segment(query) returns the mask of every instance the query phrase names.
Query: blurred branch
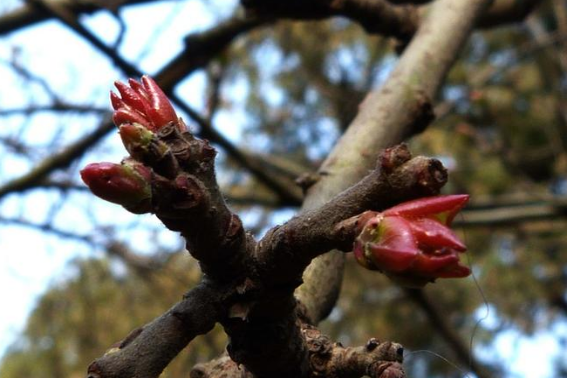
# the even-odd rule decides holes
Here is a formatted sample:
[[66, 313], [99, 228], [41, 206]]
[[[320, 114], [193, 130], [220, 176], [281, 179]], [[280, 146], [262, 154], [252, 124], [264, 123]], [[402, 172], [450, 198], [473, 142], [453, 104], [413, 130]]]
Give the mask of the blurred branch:
[[[282, 185], [279, 181], [261, 168], [259, 162], [242, 152], [220, 133], [204, 118], [173, 92], [173, 87], [178, 81], [168, 81], [180, 78], [169, 75], [163, 83], [163, 88], [175, 104], [192, 118], [200, 127], [199, 135], [221, 146], [234, 160], [238, 162], [278, 195], [284, 203], [295, 203], [301, 200], [301, 194], [292, 187]], [[183, 65], [183, 72], [186, 74], [207, 64], [212, 57], [223, 49], [237, 36], [244, 31], [259, 24], [253, 21], [235, 19], [223, 24], [208, 31], [190, 36], [188, 40], [201, 42], [199, 43], [193, 42], [187, 50], [193, 50], [194, 56], [202, 58], [195, 60], [192, 66]], [[44, 7], [57, 18], [91, 43], [116, 64], [128, 75], [135, 76], [143, 76], [140, 71], [120, 57], [117, 52], [107, 46], [93, 34], [81, 25], [73, 14], [64, 8], [57, 6], [48, 7], [44, 0], [27, 0]], [[169, 65], [160, 71], [162, 75], [158, 74], [156, 78], [161, 85], [163, 78], [163, 74], [173, 66]], [[176, 58], [171, 62], [176, 63]]]
[[388, 1], [390, 3], [398, 5], [403, 4], [426, 4], [431, 2], [434, 0], [385, 0]]
[[52, 224], [46, 223], [41, 224], [35, 223], [30, 222], [22, 219], [16, 219], [10, 218], [0, 217], [0, 223], [8, 224], [12, 225], [21, 226], [43, 232], [46, 232], [62, 238], [73, 240], [85, 243], [91, 245], [95, 244], [90, 235], [82, 235], [72, 232], [54, 227]]
[[206, 119], [210, 124], [214, 116], [218, 110], [221, 103], [221, 86], [222, 82], [225, 72], [225, 68], [216, 62], [214, 62], [209, 65], [207, 72], [206, 109]]
[[35, 83], [39, 85], [52, 100], [55, 104], [60, 102], [59, 94], [55, 93], [49, 84], [46, 79], [40, 76], [36, 75], [30, 71], [18, 61], [16, 54], [13, 54], [12, 59], [9, 64], [14, 70], [18, 74], [26, 80]]
[[[404, 41], [409, 41], [414, 35], [421, 23], [422, 18], [429, 12], [431, 5], [422, 5], [430, 2], [420, 0], [416, 1], [358, 0], [332, 1], [296, 1], [264, 0], [247, 0], [242, 2], [249, 14], [256, 16], [286, 18], [301, 20], [323, 19], [334, 16], [342, 16], [360, 24], [367, 33], [394, 37]], [[478, 19], [476, 25], [481, 28], [494, 27], [523, 20], [542, 0], [496, 0]]]
[[[19, 8], [0, 16], [0, 35], [9, 33], [34, 24], [40, 22], [48, 20], [52, 18], [52, 14], [46, 13], [30, 4], [24, 4]], [[68, 8], [74, 15], [85, 14], [89, 14], [106, 9], [103, 5], [105, 1], [95, 0], [47, 0], [46, 2], [49, 6], [54, 5], [62, 5]], [[157, 0], [119, 0], [114, 2], [118, 8], [129, 5], [153, 2]]]
[[536, 6], [540, 4], [543, 0], [495, 0], [487, 11], [479, 19], [477, 26], [483, 28], [489, 28], [501, 26], [505, 24], [513, 23], [521, 21], [534, 10]]
[[58, 180], [44, 179], [36, 184], [34, 187], [45, 189], [56, 189], [62, 191], [70, 191], [70, 190], [82, 192], [90, 192], [90, 190], [84, 185], [68, 180]]
[[204, 67], [214, 58], [224, 50], [239, 36], [253, 29], [262, 26], [267, 25], [271, 22], [268, 18], [254, 17], [244, 18], [235, 16], [222, 22], [214, 27], [204, 31], [190, 34], [184, 40], [185, 46], [183, 50], [161, 69], [159, 73], [155, 75], [155, 78], [165, 92], [171, 92], [175, 85], [180, 82], [196, 69]]
[[463, 217], [455, 220], [454, 224], [458, 227], [495, 227], [499, 226], [506, 227], [510, 227], [522, 223], [562, 218], [567, 218], [567, 200], [563, 199], [549, 199], [535, 202], [530, 202], [511, 204], [499, 204], [497, 203], [486, 205], [481, 209], [474, 209], [474, 204], [463, 212]]
[[90, 105], [71, 104], [62, 102], [58, 102], [50, 105], [33, 105], [28, 107], [22, 108], [4, 109], [0, 109], [0, 116], [26, 115], [30, 115], [34, 113], [45, 112], [66, 112], [95, 113], [106, 116], [110, 116], [110, 112], [108, 108], [100, 108]]
[[28, 4], [50, 15], [69, 27], [112, 60], [113, 63], [129, 75], [136, 76], [140, 76], [137, 68], [118, 55], [114, 49], [108, 46], [101, 40], [82, 25], [78, 20], [77, 15], [68, 8], [68, 5], [60, 1], [40, 0], [26, 0]]
[[23, 219], [17, 219], [0, 217], [0, 223], [24, 227], [42, 232], [45, 232], [61, 238], [72, 240], [103, 249], [111, 257], [115, 257], [119, 259], [145, 279], [151, 274], [164, 267], [168, 260], [167, 258], [158, 258], [155, 256], [147, 256], [136, 253], [124, 244], [113, 240], [96, 240], [91, 233], [82, 235], [74, 232], [55, 227], [49, 222], [40, 224], [31, 222]]
[[129, 267], [136, 271], [140, 276], [146, 278], [150, 274], [162, 269], [167, 262], [167, 259], [159, 259], [154, 256], [147, 256], [134, 252], [124, 244], [119, 242], [111, 242], [105, 245], [105, 249], [109, 256], [117, 257]]
[[248, 0], [242, 2], [248, 13], [255, 16], [286, 18], [297, 20], [315, 20], [324, 19], [334, 16], [344, 16], [360, 24], [368, 33], [372, 33], [395, 37], [405, 40], [410, 39], [415, 32], [419, 23], [417, 6], [408, 5], [395, 6], [384, 0], [363, 1], [359, 0], [333, 1], [290, 1], [268, 0]]
[[24, 191], [39, 185], [50, 174], [55, 170], [65, 168], [72, 164], [76, 159], [84, 154], [87, 149], [96, 143], [105, 136], [110, 131], [116, 128], [108, 119], [92, 132], [81, 138], [68, 146], [61, 152], [50, 156], [46, 158], [29, 172], [7, 183], [0, 187], [0, 199], [6, 195], [15, 192]]
[[477, 361], [472, 352], [461, 339], [459, 335], [448, 325], [446, 320], [443, 318], [442, 313], [432, 299], [428, 297], [424, 291], [420, 289], [406, 289], [404, 291], [407, 297], [419, 307], [425, 314], [429, 322], [437, 332], [446, 342], [459, 360], [461, 365], [465, 366], [479, 378], [490, 378], [492, 375], [488, 373], [488, 369]]

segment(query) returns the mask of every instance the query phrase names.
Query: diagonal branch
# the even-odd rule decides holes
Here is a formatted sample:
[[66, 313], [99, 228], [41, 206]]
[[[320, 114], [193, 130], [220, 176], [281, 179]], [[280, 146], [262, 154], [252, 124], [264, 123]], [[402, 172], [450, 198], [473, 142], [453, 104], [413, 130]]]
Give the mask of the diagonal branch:
[[68, 146], [61, 152], [44, 159], [40, 164], [35, 167], [29, 172], [24, 175], [9, 182], [0, 187], [0, 199], [8, 194], [15, 192], [24, 191], [40, 185], [54, 170], [66, 168], [78, 158], [83, 155], [88, 148], [95, 144], [108, 134], [110, 131], [116, 128], [108, 119], [91, 133], [85, 136]]
[[268, 18], [256, 17], [250, 17], [244, 18], [239, 16], [235, 16], [210, 29], [202, 32], [189, 35], [184, 39], [185, 48], [166, 65], [162, 69], [155, 77], [156, 81], [162, 83], [172, 83], [162, 87], [166, 93], [173, 89], [173, 84], [180, 82], [191, 73], [197, 69], [206, 66], [210, 61], [224, 50], [239, 36], [256, 28], [267, 25], [272, 21]]
[[134, 331], [118, 344], [117, 348], [112, 350], [104, 356], [94, 361], [88, 368], [88, 378], [112, 377], [119, 377], [156, 378], [178, 353], [193, 339], [197, 336], [209, 332], [215, 324], [216, 320], [220, 317], [221, 303], [224, 299], [214, 287], [205, 283], [201, 283], [186, 294], [182, 300], [161, 316], [145, 326]]
[[[53, 17], [51, 13], [46, 13], [32, 5], [25, 4], [15, 10], [5, 14], [0, 17], [0, 35], [6, 34], [34, 24], [48, 20]], [[95, 0], [79, 0], [75, 1], [69, 0], [46, 0], [47, 6], [64, 4], [74, 15], [85, 14], [90, 14], [102, 10], [101, 5]], [[122, 0], [117, 2], [119, 7], [136, 4], [154, 2], [157, 0]]]
[[[179, 75], [188, 74], [205, 65], [240, 34], [252, 28], [263, 24], [264, 20], [244, 20], [234, 19], [206, 32], [190, 36], [184, 52], [180, 58], [185, 59], [187, 53], [197, 58], [180, 66], [179, 57], [174, 59], [171, 64], [162, 69], [158, 77], [164, 77], [164, 88], [170, 99], [193, 119], [200, 128], [200, 136], [220, 145], [234, 160], [246, 168], [262, 182], [279, 196], [283, 204], [293, 204], [300, 201], [301, 195], [297, 188], [283, 185], [280, 181], [268, 174], [261, 166], [259, 161], [241, 151], [219, 132], [203, 117], [195, 110], [173, 93], [173, 87], [181, 77]], [[27, 0], [31, 3], [43, 8], [95, 46], [100, 51], [109, 58], [128, 75], [140, 77], [142, 73], [135, 67], [127, 62], [97, 37], [81, 25], [73, 14], [63, 7], [58, 5], [50, 5], [44, 0]], [[169, 70], [175, 70], [176, 75], [169, 75]]]
[[459, 336], [447, 323], [443, 318], [439, 309], [434, 302], [426, 294], [423, 290], [417, 289], [406, 289], [404, 291], [407, 297], [413, 301], [425, 314], [433, 327], [446, 342], [453, 351], [463, 366], [467, 366], [478, 378], [488, 378], [491, 376], [486, 367], [481, 364], [474, 358], [473, 353], [463, 342]]
[[[490, 2], [489, 0], [476, 0], [455, 2], [451, 0], [437, 0], [432, 6], [428, 15], [404, 52], [391, 76], [380, 89], [370, 93], [361, 105], [360, 112], [335, 147], [321, 167], [320, 172], [324, 174], [319, 181], [309, 189], [303, 208], [307, 210], [317, 208], [331, 197], [359, 180], [373, 165], [378, 150], [398, 143], [423, 130], [432, 119], [431, 101], [439, 90], [447, 73], [472, 30], [475, 20]], [[343, 256], [337, 252], [326, 255], [316, 262], [304, 273], [305, 284], [298, 291], [298, 297], [308, 308], [309, 317], [317, 322], [326, 316], [334, 305], [342, 277]]]
[[[184, 53], [172, 60], [171, 64], [162, 69], [157, 76], [162, 78], [163, 86], [169, 89], [168, 93], [175, 104], [193, 118], [200, 127], [200, 135], [223, 147], [230, 157], [247, 169], [279, 197], [279, 203], [286, 205], [295, 205], [301, 201], [302, 196], [298, 188], [269, 174], [264, 168], [261, 161], [252, 155], [242, 152], [220, 133], [202, 116], [173, 93], [173, 89], [177, 81], [207, 64], [214, 56], [228, 45], [235, 37], [251, 28], [261, 25], [266, 21], [260, 20], [245, 20], [236, 18], [208, 31], [187, 37], [189, 42]], [[47, 0], [28, 0], [29, 2], [51, 14], [90, 42], [128, 75], [135, 76], [143, 76], [139, 70], [119, 56], [116, 51], [104, 44], [101, 40], [80, 24], [72, 12], [66, 8], [66, 4], [53, 4]], [[28, 174], [6, 185], [7, 188], [20, 188], [24, 182], [27, 190], [38, 183], [30, 179], [30, 175], [35, 177], [38, 168], [44, 179], [50, 172], [42, 166], [35, 169]], [[112, 124], [108, 123], [100, 127], [108, 132], [113, 129]], [[197, 58], [181, 63], [188, 54]], [[97, 142], [94, 138], [85, 148]], [[0, 187], [0, 197], [5, 194]], [[173, 70], [174, 74], [169, 74], [169, 70]], [[60, 156], [63, 160], [68, 155]]]

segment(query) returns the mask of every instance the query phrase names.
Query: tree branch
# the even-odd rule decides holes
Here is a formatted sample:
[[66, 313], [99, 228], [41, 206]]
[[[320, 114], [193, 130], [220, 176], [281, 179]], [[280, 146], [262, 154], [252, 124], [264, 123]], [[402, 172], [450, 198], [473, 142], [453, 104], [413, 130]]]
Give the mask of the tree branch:
[[474, 357], [471, 350], [465, 345], [459, 336], [447, 323], [443, 318], [440, 311], [435, 304], [426, 294], [422, 289], [404, 289], [406, 296], [412, 300], [426, 315], [430, 323], [440, 336], [444, 339], [460, 361], [462, 365], [467, 366], [478, 378], [487, 378], [491, 377], [485, 366], [481, 365]]
[[[317, 208], [333, 196], [359, 180], [372, 166], [378, 150], [398, 143], [423, 130], [433, 118], [431, 100], [438, 91], [448, 71], [471, 31], [475, 20], [490, 2], [489, 0], [475, 0], [459, 2], [448, 0], [439, 0], [432, 4], [431, 10], [401, 57], [395, 69], [384, 85], [378, 90], [370, 93], [361, 105], [360, 112], [337, 144], [320, 169], [321, 179], [309, 189], [303, 206], [305, 210]], [[297, 294], [301, 302], [308, 306], [309, 317], [316, 323], [325, 317], [333, 307], [341, 284], [343, 259], [342, 255], [334, 253], [326, 255], [306, 270], [304, 277], [305, 283], [299, 290]]]
[[[181, 133], [174, 124], [163, 127], [157, 134], [158, 143], [166, 144], [170, 150], [147, 148], [147, 155], [136, 156], [155, 170], [151, 179], [152, 193], [151, 204], [139, 212], [154, 212], [168, 228], [181, 232], [186, 239], [190, 252], [199, 260], [206, 275], [205, 288], [215, 282], [216, 292], [211, 294], [216, 306], [215, 319], [221, 323], [231, 340], [227, 350], [234, 361], [245, 366], [255, 377], [307, 377], [314, 368], [309, 359], [309, 347], [301, 330], [293, 291], [301, 282], [301, 273], [313, 258], [332, 248], [350, 250], [356, 236], [354, 223], [349, 227], [342, 223], [346, 218], [369, 209], [381, 209], [403, 200], [437, 193], [446, 181], [446, 171], [438, 161], [419, 157], [412, 159], [405, 145], [385, 150], [381, 155], [376, 168], [358, 184], [343, 192], [317, 211], [305, 212], [293, 218], [285, 224], [272, 230], [258, 243], [245, 234], [239, 219], [226, 208], [216, 185], [212, 163], [213, 152], [205, 141], [194, 139], [188, 132]], [[160, 342], [153, 347], [140, 342], [129, 350], [121, 349], [110, 355], [114, 360], [100, 359], [88, 370], [101, 378], [128, 376], [139, 359], [151, 354], [151, 363], [143, 362], [147, 377], [155, 377], [171, 357], [172, 350], [178, 351], [189, 338], [176, 338], [172, 342], [176, 346], [165, 348]], [[398, 365], [372, 364], [372, 377], [387, 370], [394, 372], [401, 371]], [[168, 318], [159, 317], [154, 324], [168, 323]], [[361, 352], [347, 351], [350, 361]], [[356, 366], [363, 366], [365, 359], [361, 357]], [[170, 151], [176, 162], [171, 162]]]
[[[373, 338], [369, 340], [365, 346], [359, 347], [344, 347], [339, 343], [334, 343], [330, 338], [322, 334], [317, 328], [302, 323], [301, 330], [307, 344], [312, 375], [329, 378], [355, 378], [363, 376], [369, 376], [373, 378], [383, 377], [405, 377], [401, 364], [403, 357], [403, 347], [399, 344], [388, 342], [379, 342]], [[197, 364], [190, 373], [190, 378], [214, 378], [229, 377], [254, 378], [250, 373], [240, 368], [238, 364], [231, 360], [226, 354], [208, 363]]]
[[[0, 17], [0, 36], [37, 23], [51, 19], [54, 15], [46, 13], [32, 5], [26, 4]], [[47, 0], [48, 5], [57, 5], [64, 4], [70, 11], [76, 15], [83, 14], [91, 14], [103, 9], [96, 0]], [[157, 0], [121, 0], [117, 2], [119, 7], [150, 2], [154, 2]]]
[[306, 20], [323, 19], [334, 16], [344, 16], [360, 24], [368, 33], [379, 34], [386, 36], [393, 36], [403, 40], [408, 40], [415, 33], [418, 23], [418, 14], [416, 6], [395, 6], [384, 0], [354, 0], [336, 1], [332, 0], [318, 1], [303, 1], [299, 0], [293, 1], [269, 0], [241, 0], [249, 15], [268, 17], [285, 18], [297, 20]]
[[534, 10], [534, 8], [542, 2], [541, 0], [495, 0], [489, 9], [482, 16], [479, 20], [476, 26], [482, 28], [491, 28], [521, 21]]
[[156, 378], [178, 353], [194, 338], [198, 335], [206, 333], [212, 329], [216, 321], [220, 316], [221, 303], [224, 299], [216, 289], [206, 283], [201, 283], [186, 294], [183, 300], [171, 308], [168, 312], [141, 328], [134, 331], [106, 354], [93, 362], [88, 369], [88, 378], [124, 378], [128, 377], [147, 378]]
[[400, 201], [437, 193], [446, 181], [446, 171], [438, 161], [419, 157], [412, 159], [405, 145], [386, 150], [380, 157], [378, 166], [358, 184], [341, 193], [319, 209], [302, 213], [279, 227], [273, 229], [255, 246], [251, 280], [245, 284], [241, 290], [244, 296], [243, 301], [236, 301], [232, 308], [234, 316], [221, 322], [230, 338], [228, 350], [233, 360], [244, 365], [257, 377], [305, 377], [309, 370], [307, 347], [300, 334], [295, 311], [294, 289], [301, 283], [301, 275], [312, 259], [330, 249], [339, 247], [345, 251], [351, 251], [355, 237], [354, 224], [349, 227], [336, 227], [345, 219], [371, 208], [382, 209]]
[[66, 168], [76, 159], [84, 154], [86, 150], [107, 135], [107, 133], [116, 128], [110, 121], [106, 121], [91, 133], [85, 136], [74, 143], [68, 146], [61, 152], [50, 157], [45, 158], [38, 166], [34, 167], [31, 171], [24, 175], [7, 183], [0, 187], [0, 199], [10, 193], [28, 190], [42, 183], [50, 173], [58, 169]]
[[166, 65], [162, 69], [155, 77], [156, 81], [167, 84], [162, 87], [166, 93], [171, 91], [175, 83], [180, 82], [191, 73], [197, 69], [205, 66], [215, 57], [224, 50], [239, 36], [255, 28], [269, 24], [271, 20], [267, 18], [257, 17], [248, 17], [246, 18], [235, 16], [210, 29], [199, 33], [195, 33], [188, 35], [185, 39], [185, 48]]
[[463, 212], [463, 218], [455, 220], [455, 227], [511, 227], [518, 224], [529, 222], [547, 220], [567, 217], [567, 204], [565, 200], [551, 199], [532, 202], [527, 202], [512, 204], [505, 204], [475, 209], [474, 205]]

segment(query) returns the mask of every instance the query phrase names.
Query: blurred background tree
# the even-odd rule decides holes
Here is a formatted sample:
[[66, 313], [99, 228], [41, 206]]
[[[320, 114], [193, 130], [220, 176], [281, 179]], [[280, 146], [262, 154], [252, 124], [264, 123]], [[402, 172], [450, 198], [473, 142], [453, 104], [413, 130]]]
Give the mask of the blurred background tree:
[[[21, 256], [11, 269], [51, 278], [21, 331], [6, 350], [0, 366], [1, 377], [80, 377], [88, 363], [133, 329], [152, 319], [173, 303], [200, 277], [197, 265], [182, 249], [182, 242], [149, 216], [135, 216], [93, 197], [79, 181], [78, 170], [85, 162], [118, 159], [123, 155], [109, 117], [108, 91], [114, 80], [149, 72], [174, 95], [179, 111], [198, 134], [220, 147], [219, 179], [230, 205], [242, 215], [247, 228], [260, 235], [272, 225], [283, 222], [301, 205], [301, 190], [293, 181], [303, 173], [313, 173], [353, 119], [365, 94], [383, 83], [396, 62], [401, 43], [379, 34], [370, 34], [357, 24], [340, 17], [319, 21], [278, 21], [243, 19], [237, 1], [174, 1], [128, 0], [116, 1], [10, 0], [0, 4], [0, 33], [4, 41], [0, 58], [0, 200], [1, 248], [4, 255]], [[450, 74], [436, 102], [436, 121], [424, 132], [409, 141], [414, 153], [438, 157], [451, 172], [446, 192], [470, 193], [473, 201], [458, 222], [469, 248], [475, 279], [443, 281], [420, 291], [399, 288], [382, 276], [360, 270], [349, 255], [341, 298], [322, 328], [344, 344], [363, 344], [369, 336], [401, 342], [408, 351], [405, 364], [410, 377], [458, 377], [471, 370], [478, 376], [520, 376], [521, 345], [529, 344], [549, 355], [537, 368], [538, 376], [567, 376], [567, 240], [565, 235], [567, 204], [567, 0], [544, 0], [527, 18], [487, 20], [488, 29], [475, 32]], [[166, 377], [185, 377], [192, 366], [220, 354], [227, 341], [218, 329], [195, 342], [164, 372]], [[10, 304], [4, 311], [23, 313]]]

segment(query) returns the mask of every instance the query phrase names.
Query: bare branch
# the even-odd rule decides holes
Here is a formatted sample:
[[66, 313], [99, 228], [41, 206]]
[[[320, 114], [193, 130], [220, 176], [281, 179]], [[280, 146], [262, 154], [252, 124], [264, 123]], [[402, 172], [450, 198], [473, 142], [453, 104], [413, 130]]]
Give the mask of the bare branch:
[[455, 220], [455, 226], [460, 227], [511, 227], [522, 223], [555, 219], [567, 218], [567, 202], [560, 199], [549, 199], [547, 200], [529, 201], [512, 204], [498, 204], [486, 205], [481, 209], [475, 209], [474, 204], [464, 212], [462, 219]]
[[215, 57], [232, 43], [236, 38], [249, 31], [261, 26], [267, 25], [271, 22], [269, 18], [254, 17], [244, 18], [236, 16], [221, 23], [215, 27], [205, 31], [188, 35], [185, 39], [185, 48], [165, 66], [162, 68], [161, 72], [156, 75], [156, 81], [164, 84], [162, 87], [166, 93], [171, 91], [174, 85], [182, 80], [197, 69], [205, 66]]
[[[301, 330], [308, 346], [310, 370], [314, 376], [333, 378], [352, 378], [364, 376], [369, 376], [373, 378], [384, 377], [401, 377], [405, 376], [400, 364], [403, 358], [403, 347], [399, 344], [387, 342], [379, 342], [375, 339], [370, 339], [364, 347], [344, 347], [340, 344], [332, 342], [330, 338], [323, 334], [316, 328], [302, 323]], [[191, 370], [190, 378], [215, 378], [228, 377], [253, 378], [252, 374], [240, 368], [238, 364], [231, 360], [226, 354], [219, 358], [207, 363], [197, 365]]]
[[0, 198], [10, 193], [28, 190], [42, 183], [44, 179], [55, 170], [66, 168], [76, 159], [84, 154], [87, 149], [96, 143], [115, 127], [108, 119], [91, 133], [85, 136], [68, 146], [61, 152], [44, 159], [41, 163], [26, 174], [7, 183], [0, 187]]
[[[289, 205], [298, 204], [301, 200], [302, 196], [298, 188], [271, 175], [264, 169], [259, 160], [242, 152], [220, 133], [204, 118], [172, 92], [176, 82], [169, 80], [179, 80], [181, 75], [186, 75], [208, 63], [211, 58], [242, 32], [264, 23], [261, 21], [236, 19], [229, 21], [217, 28], [214, 28], [207, 32], [190, 36], [191, 41], [185, 53], [190, 52], [195, 57], [201, 57], [190, 64], [179, 64], [180, 60], [185, 58], [184, 54], [172, 61], [172, 66], [164, 68], [157, 76], [162, 78], [163, 87], [169, 90], [169, 96], [176, 105], [191, 116], [200, 127], [200, 135], [221, 146], [236, 161], [245, 167], [263, 183], [278, 195], [282, 204]], [[54, 4], [45, 0], [28, 0], [50, 13], [85, 38], [122, 69], [126, 74], [134, 76], [142, 76], [141, 72], [122, 58], [111, 48], [107, 46], [97, 37], [81, 25], [75, 17], [63, 3]], [[18, 179], [5, 185], [19, 187]], [[169, 70], [178, 70], [176, 75], [165, 74]], [[111, 124], [101, 128], [108, 131], [112, 130]], [[42, 167], [37, 167], [46, 175], [51, 172], [44, 171]], [[2, 187], [0, 189], [0, 198], [3, 194]], [[24, 181], [28, 182], [27, 177]]]
[[267, 17], [288, 18], [298, 20], [324, 19], [333, 16], [344, 16], [360, 24], [367, 32], [389, 36], [394, 36], [403, 40], [408, 40], [415, 32], [419, 22], [417, 8], [413, 6], [395, 6], [384, 0], [357, 0], [335, 1], [330, 0], [324, 1], [288, 1], [272, 0], [266, 1], [246, 0], [242, 2], [249, 14]]
[[302, 213], [284, 224], [271, 230], [256, 246], [252, 260], [254, 264], [252, 279], [241, 287], [245, 299], [235, 303], [232, 308], [235, 315], [222, 323], [231, 340], [228, 349], [230, 355], [233, 360], [244, 365], [258, 377], [273, 377], [306, 376], [308, 369], [307, 349], [299, 331], [295, 311], [296, 305], [293, 295], [294, 290], [301, 282], [302, 273], [312, 259], [332, 248], [338, 248], [350, 252], [355, 236], [354, 227], [337, 227], [343, 220], [371, 208], [383, 208], [403, 200], [437, 193], [446, 180], [446, 172], [438, 161], [422, 158], [412, 158], [404, 145], [384, 151], [376, 168], [358, 184], [342, 193], [317, 210]]
[[178, 353], [197, 335], [204, 334], [211, 330], [221, 314], [221, 304], [224, 298], [216, 289], [209, 285], [201, 283], [186, 294], [183, 300], [171, 308], [168, 312], [141, 328], [134, 331], [107, 354], [93, 362], [88, 369], [88, 378], [123, 378], [127, 377], [150, 378], [156, 378]]
[[[32, 5], [25, 4], [19, 8], [0, 17], [0, 35], [6, 34], [17, 30], [52, 18], [52, 14], [46, 13]], [[102, 10], [100, 2], [95, 0], [79, 0], [75, 1], [63, 0], [47, 0], [47, 6], [64, 4], [74, 15], [83, 14], [90, 14]], [[119, 0], [119, 7], [128, 5], [146, 3], [156, 1], [154, 0]]]
[[443, 318], [442, 313], [437, 307], [433, 300], [427, 296], [423, 290], [419, 289], [404, 289], [406, 296], [412, 300], [425, 314], [430, 323], [440, 336], [446, 341], [450, 348], [455, 354], [463, 366], [467, 366], [478, 378], [488, 378], [492, 376], [488, 371], [486, 367], [479, 363], [474, 357], [471, 351], [461, 339], [460, 337]]
[[482, 16], [477, 24], [478, 27], [485, 28], [489, 28], [501, 26], [504, 24], [508, 24], [522, 21], [525, 17], [533, 11], [535, 7], [541, 3], [541, 0], [523, 0], [519, 1], [515, 0], [495, 0], [489, 9]]
[[102, 115], [110, 116], [110, 112], [108, 108], [100, 108], [90, 105], [71, 104], [59, 102], [49, 105], [39, 105], [37, 106], [33, 105], [28, 107], [8, 109], [4, 109], [0, 110], [0, 116], [27, 115], [43, 112], [69, 112], [92, 113], [96, 113]]
[[136, 76], [140, 76], [137, 68], [118, 55], [114, 49], [108, 46], [101, 40], [97, 36], [92, 33], [80, 23], [76, 15], [68, 7], [68, 5], [60, 1], [38, 0], [26, 0], [29, 4], [59, 20], [84, 38], [90, 43], [112, 60], [112, 62], [129, 75]]
[[[157, 176], [159, 166], [151, 165], [157, 173], [152, 176], [152, 191], [157, 195], [150, 208], [169, 228], [182, 232], [192, 254], [199, 260], [207, 277], [223, 287], [214, 295], [218, 307], [216, 320], [222, 324], [231, 341], [227, 349], [232, 359], [258, 377], [307, 377], [310, 371], [308, 347], [299, 327], [294, 290], [301, 282], [301, 273], [313, 258], [332, 248], [340, 248], [349, 252], [356, 235], [352, 227], [336, 226], [348, 217], [371, 208], [384, 208], [396, 202], [425, 195], [435, 194], [446, 181], [446, 172], [438, 161], [419, 157], [412, 159], [406, 146], [401, 146], [383, 151], [376, 168], [361, 182], [333, 199], [318, 211], [302, 213], [285, 224], [272, 230], [258, 243], [244, 233], [238, 218], [226, 209], [214, 181], [211, 150], [206, 142], [194, 139], [186, 133], [178, 134], [175, 124], [160, 129], [158, 136], [175, 150], [177, 172], [171, 172], [170, 179]], [[169, 350], [163, 351], [160, 343], [153, 346], [137, 344], [128, 351], [117, 350], [114, 363], [103, 358], [89, 371], [99, 373], [100, 378], [115, 377], [114, 370], [124, 374], [132, 369], [136, 359], [151, 355], [152, 367], [142, 362], [148, 372], [144, 377], [156, 377], [163, 367], [160, 361], [170, 359]], [[377, 372], [389, 368], [396, 372], [398, 367], [381, 365]], [[155, 320], [156, 324], [167, 323], [162, 317]], [[182, 139], [189, 144], [184, 149]], [[173, 342], [181, 346], [177, 337]]]

